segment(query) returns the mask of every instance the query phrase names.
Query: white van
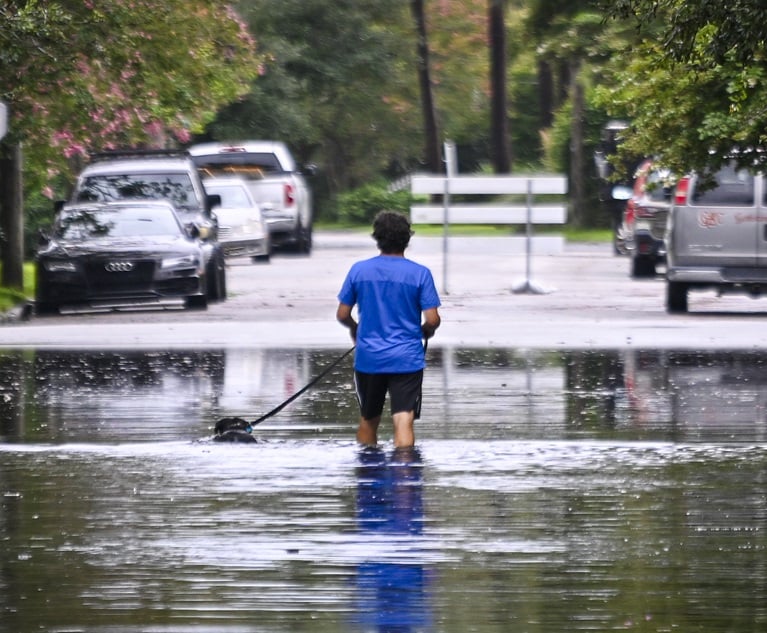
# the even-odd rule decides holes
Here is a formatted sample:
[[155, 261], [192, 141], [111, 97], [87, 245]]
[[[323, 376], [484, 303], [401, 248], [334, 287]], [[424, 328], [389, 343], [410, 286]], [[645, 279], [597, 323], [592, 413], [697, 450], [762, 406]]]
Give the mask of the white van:
[[679, 180], [669, 215], [666, 236], [667, 257], [666, 288], [666, 308], [669, 313], [682, 313], [688, 311], [688, 293], [692, 290], [714, 290], [721, 294], [730, 293], [742, 293], [757, 297], [767, 292], [767, 193], [764, 177], [730, 163], [718, 171], [710, 185], [694, 175]]

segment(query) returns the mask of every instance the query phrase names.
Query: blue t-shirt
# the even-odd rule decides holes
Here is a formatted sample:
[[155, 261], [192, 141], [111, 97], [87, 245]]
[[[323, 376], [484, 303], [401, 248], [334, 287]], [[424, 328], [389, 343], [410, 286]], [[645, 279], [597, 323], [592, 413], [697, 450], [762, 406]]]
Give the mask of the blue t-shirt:
[[381, 255], [355, 263], [348, 273], [338, 297], [341, 303], [351, 306], [357, 305], [359, 322], [356, 342], [355, 369], [367, 373], [407, 373], [422, 370], [425, 366], [421, 326], [421, 315], [424, 310], [439, 307], [441, 303], [429, 269], [404, 257], [387, 255]]

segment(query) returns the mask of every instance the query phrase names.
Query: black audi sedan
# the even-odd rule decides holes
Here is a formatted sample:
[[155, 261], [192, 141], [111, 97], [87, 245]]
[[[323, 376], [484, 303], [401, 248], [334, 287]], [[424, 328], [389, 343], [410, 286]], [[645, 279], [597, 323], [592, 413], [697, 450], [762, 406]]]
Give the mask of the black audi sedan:
[[118, 202], [76, 204], [65, 206], [59, 213], [50, 234], [43, 237], [36, 259], [36, 312], [40, 314], [56, 312], [65, 307], [99, 309], [117, 309], [140, 306], [185, 306], [191, 308], [206, 309], [208, 300], [203, 251], [194, 228], [183, 226], [171, 204], [163, 201], [122, 201]]

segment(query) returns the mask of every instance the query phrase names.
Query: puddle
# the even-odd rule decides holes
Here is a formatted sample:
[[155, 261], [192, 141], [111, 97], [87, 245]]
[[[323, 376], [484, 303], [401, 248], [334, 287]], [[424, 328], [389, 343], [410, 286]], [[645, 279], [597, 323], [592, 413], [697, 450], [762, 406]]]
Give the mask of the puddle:
[[0, 631], [166, 632], [411, 631], [451, 632], [641, 630], [761, 630], [767, 627], [767, 473], [765, 353], [608, 350], [561, 352], [430, 348], [422, 418], [417, 424], [418, 454], [408, 459], [393, 451], [385, 419], [380, 452], [360, 452], [353, 441], [357, 414], [349, 363], [341, 363], [319, 385], [255, 429], [259, 444], [219, 445], [208, 440], [214, 421], [227, 415], [257, 418], [293, 394], [337, 358], [338, 350], [219, 350], [92, 353], [29, 349], [0, 354]]

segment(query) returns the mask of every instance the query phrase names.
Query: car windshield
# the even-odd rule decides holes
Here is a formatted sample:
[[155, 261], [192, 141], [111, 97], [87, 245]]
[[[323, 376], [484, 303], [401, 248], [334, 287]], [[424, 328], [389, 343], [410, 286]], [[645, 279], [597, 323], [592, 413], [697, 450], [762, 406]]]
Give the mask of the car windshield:
[[99, 202], [129, 199], [164, 199], [170, 201], [176, 208], [185, 209], [199, 206], [193, 185], [190, 176], [186, 173], [147, 173], [95, 175], [85, 177], [76, 197], [77, 202]]
[[235, 185], [218, 185], [205, 183], [205, 188], [208, 194], [221, 196], [221, 206], [225, 208], [239, 208], [253, 206], [243, 186]]
[[659, 171], [653, 171], [648, 175], [645, 190], [647, 196], [652, 200], [657, 202], [669, 200], [671, 196], [671, 191], [675, 180], [667, 170], [661, 170]]
[[80, 209], [65, 211], [56, 226], [56, 235], [61, 239], [73, 241], [85, 241], [98, 238], [164, 236], [182, 236], [182, 230], [173, 212], [167, 207], [148, 207], [146, 208], [125, 208], [105, 210], [99, 209]]

